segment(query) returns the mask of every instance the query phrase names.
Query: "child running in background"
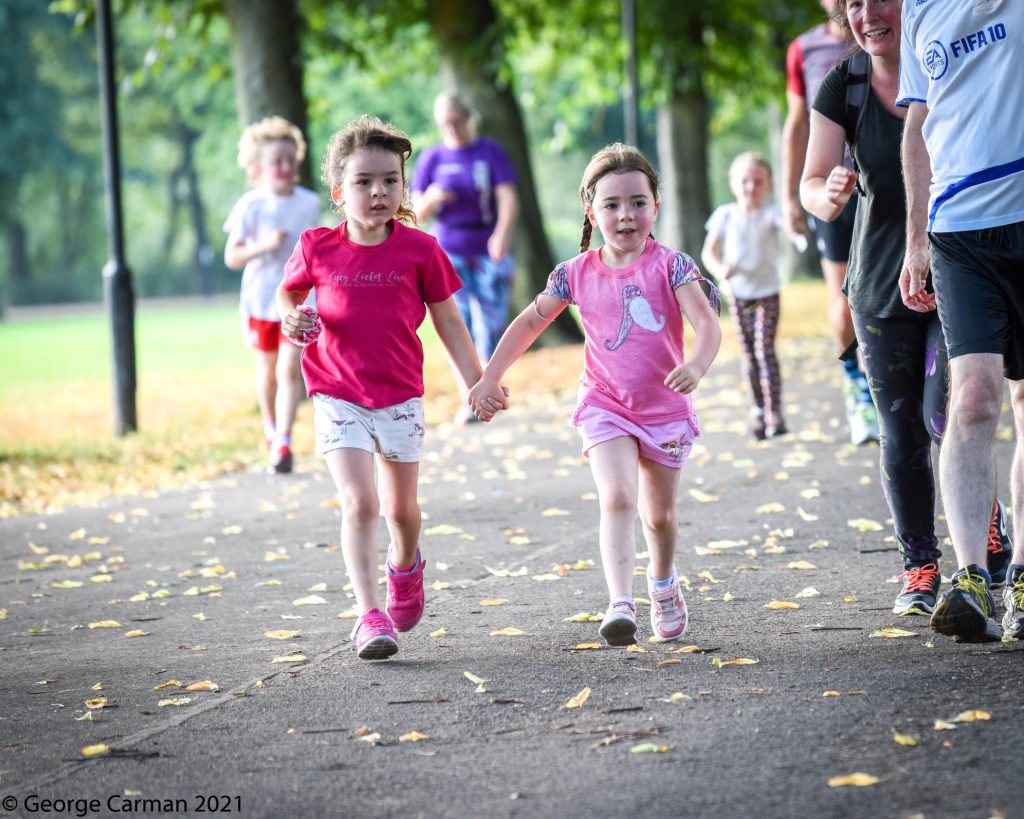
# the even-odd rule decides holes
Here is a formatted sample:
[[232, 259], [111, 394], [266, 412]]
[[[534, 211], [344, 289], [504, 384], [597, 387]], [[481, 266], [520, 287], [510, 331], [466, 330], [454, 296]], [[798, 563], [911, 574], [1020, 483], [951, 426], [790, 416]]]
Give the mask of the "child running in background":
[[752, 394], [751, 426], [753, 437], [759, 441], [788, 432], [782, 413], [781, 378], [775, 343], [780, 311], [780, 278], [777, 264], [778, 246], [778, 230], [782, 224], [781, 211], [773, 204], [766, 204], [765, 199], [771, 188], [771, 169], [766, 159], [756, 152], [745, 152], [734, 158], [729, 171], [729, 186], [736, 201], [717, 207], [706, 224], [707, 234], [701, 256], [708, 271], [722, 282], [731, 299], [731, 310], [742, 350], [743, 369]]
[[[578, 305], [585, 335], [584, 369], [572, 424], [579, 429], [597, 487], [600, 505], [599, 545], [611, 603], [598, 631], [611, 646], [636, 643], [636, 610], [633, 595], [633, 578], [636, 555], [635, 520], [638, 510], [651, 559], [646, 571], [653, 633], [664, 640], [680, 639], [687, 629], [688, 613], [674, 567], [677, 533], [676, 493], [681, 469], [700, 430], [690, 397], [716, 355], [721, 337], [718, 321], [699, 283], [704, 280], [691, 258], [656, 242], [650, 232], [660, 207], [658, 174], [637, 149], [616, 142], [595, 154], [585, 170], [579, 193], [585, 210], [580, 255], [557, 266], [542, 293], [508, 326], [480, 381], [470, 393], [470, 403], [479, 414], [491, 412], [506, 398], [499, 379], [568, 304]], [[691, 356], [684, 356], [684, 314], [697, 333]], [[605, 243], [599, 250], [588, 250], [594, 225]]]
[[[406, 202], [405, 163], [412, 151], [407, 135], [374, 117], [362, 116], [332, 136], [323, 164], [323, 179], [345, 220], [339, 226], [305, 231], [288, 261], [277, 297], [285, 335], [298, 340], [318, 321], [300, 310], [311, 288], [316, 288], [322, 332], [302, 356], [302, 371], [313, 402], [318, 455], [323, 455], [338, 492], [342, 513], [341, 541], [344, 560], [354, 591], [359, 618], [351, 635], [361, 659], [384, 659], [398, 651], [396, 631], [409, 631], [419, 622], [424, 608], [423, 572], [426, 563], [417, 548], [422, 516], [416, 495], [425, 428], [423, 408], [423, 349], [416, 331], [429, 311], [436, 331], [468, 389], [482, 374], [470, 335], [451, 296], [460, 283], [446, 254], [431, 235], [402, 225], [415, 219]], [[382, 511], [391, 539], [386, 558], [387, 600], [382, 612], [378, 595], [378, 519]], [[485, 421], [508, 403], [501, 397], [478, 414]], [[379, 468], [379, 495], [373, 472]]]
[[228, 269], [243, 269], [240, 304], [245, 339], [256, 351], [256, 392], [269, 452], [268, 466], [273, 472], [286, 473], [292, 471], [291, 433], [302, 389], [299, 367], [301, 348], [282, 342], [280, 317], [275, 302], [275, 292], [282, 279], [284, 265], [301, 232], [319, 225], [320, 203], [316, 193], [297, 184], [299, 165], [305, 156], [307, 145], [299, 129], [286, 120], [275, 115], [246, 127], [239, 144], [238, 164], [246, 170], [252, 188], [234, 206], [223, 228], [228, 234], [224, 258]]

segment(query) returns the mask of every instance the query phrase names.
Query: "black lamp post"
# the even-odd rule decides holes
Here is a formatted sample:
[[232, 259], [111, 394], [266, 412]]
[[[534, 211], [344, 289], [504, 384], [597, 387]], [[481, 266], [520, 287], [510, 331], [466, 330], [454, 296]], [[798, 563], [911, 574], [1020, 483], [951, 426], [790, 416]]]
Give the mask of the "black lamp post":
[[119, 139], [114, 71], [114, 47], [111, 16], [110, 0], [98, 0], [96, 23], [99, 66], [99, 76], [108, 234], [108, 260], [103, 269], [105, 303], [112, 331], [114, 401], [115, 405], [115, 434], [121, 436], [137, 430], [136, 401], [136, 374], [134, 324], [134, 297], [131, 273], [124, 262], [124, 251], [120, 179]]

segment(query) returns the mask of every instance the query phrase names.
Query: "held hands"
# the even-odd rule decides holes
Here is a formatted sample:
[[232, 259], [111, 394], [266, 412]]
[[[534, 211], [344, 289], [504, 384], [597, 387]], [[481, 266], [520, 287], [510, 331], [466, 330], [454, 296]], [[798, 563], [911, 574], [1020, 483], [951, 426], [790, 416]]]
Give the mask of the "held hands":
[[693, 363], [683, 363], [672, 370], [664, 380], [665, 384], [675, 391], [682, 394], [688, 394], [694, 391], [704, 374]]
[[469, 395], [468, 402], [476, 416], [482, 421], [489, 422], [499, 410], [508, 409], [509, 405], [509, 389], [484, 375], [472, 388]]
[[927, 292], [925, 288], [927, 276], [930, 268], [930, 255], [926, 245], [913, 246], [908, 243], [899, 280], [900, 293], [904, 304], [913, 311], [925, 313], [936, 310], [936, 302], [935, 295]]
[[300, 304], [287, 312], [282, 319], [282, 333], [291, 340], [301, 341], [307, 339], [309, 333], [313, 332], [318, 320], [315, 315], [303, 311], [304, 305]]
[[841, 165], [833, 168], [825, 182], [825, 192], [830, 202], [839, 206], [840, 209], [846, 205], [852, 195], [857, 179], [857, 174]]

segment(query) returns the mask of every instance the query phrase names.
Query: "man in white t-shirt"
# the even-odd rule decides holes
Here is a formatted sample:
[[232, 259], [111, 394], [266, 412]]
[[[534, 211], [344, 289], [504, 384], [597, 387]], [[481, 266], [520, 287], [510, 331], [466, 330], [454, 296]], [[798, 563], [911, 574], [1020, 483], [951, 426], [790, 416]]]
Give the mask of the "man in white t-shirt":
[[[906, 0], [903, 8], [901, 69], [897, 103], [909, 107], [903, 138], [903, 163], [908, 208], [907, 247], [900, 285], [905, 304], [921, 312], [939, 309], [949, 354], [950, 401], [941, 457], [941, 482], [947, 521], [959, 564], [951, 589], [940, 598], [931, 619], [932, 629], [967, 642], [1024, 636], [1024, 528], [1018, 530], [1011, 563], [997, 571], [986, 565], [986, 544], [995, 480], [993, 445], [1004, 392], [1003, 375], [1009, 380], [1018, 437], [1010, 480], [1016, 522], [1024, 509], [1024, 369], [1024, 130], [1019, 119], [1024, 108], [1024, 85], [1021, 81], [1020, 56], [1024, 49], [1024, 4], [1018, 0]], [[991, 591], [1005, 576], [1003, 632], [999, 633]], [[935, 295], [925, 290], [930, 267]]]

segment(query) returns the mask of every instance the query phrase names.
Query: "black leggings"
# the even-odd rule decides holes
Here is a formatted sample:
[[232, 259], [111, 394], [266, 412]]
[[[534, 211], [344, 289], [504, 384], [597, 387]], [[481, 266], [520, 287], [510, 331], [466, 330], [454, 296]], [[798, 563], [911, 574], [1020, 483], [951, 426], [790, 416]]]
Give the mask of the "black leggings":
[[913, 317], [875, 318], [853, 313], [853, 320], [879, 422], [881, 450], [880, 467], [882, 487], [893, 518], [899, 549], [906, 568], [937, 562], [941, 554], [935, 534], [935, 484], [930, 444], [940, 444], [946, 425], [947, 384], [947, 358], [940, 320], [936, 312]]

